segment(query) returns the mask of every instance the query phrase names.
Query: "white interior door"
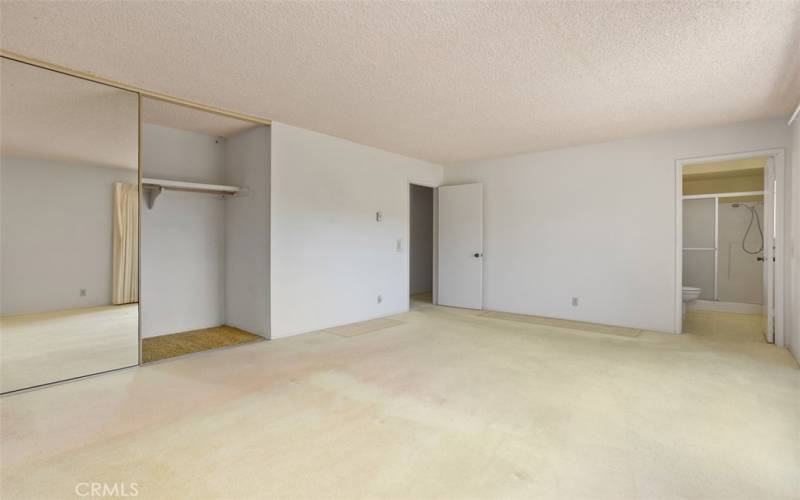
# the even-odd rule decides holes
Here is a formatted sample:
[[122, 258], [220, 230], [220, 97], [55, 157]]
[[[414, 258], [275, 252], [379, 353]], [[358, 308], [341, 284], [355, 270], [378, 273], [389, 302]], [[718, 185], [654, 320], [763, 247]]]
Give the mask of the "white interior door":
[[776, 199], [775, 186], [775, 175], [774, 160], [769, 158], [764, 174], [764, 226], [763, 230], [764, 236], [764, 267], [766, 294], [766, 303], [764, 308], [767, 318], [765, 334], [767, 341], [771, 343], [775, 341], [775, 247], [775, 203]]
[[483, 184], [470, 184], [438, 187], [438, 304], [473, 309], [482, 309], [483, 300]]

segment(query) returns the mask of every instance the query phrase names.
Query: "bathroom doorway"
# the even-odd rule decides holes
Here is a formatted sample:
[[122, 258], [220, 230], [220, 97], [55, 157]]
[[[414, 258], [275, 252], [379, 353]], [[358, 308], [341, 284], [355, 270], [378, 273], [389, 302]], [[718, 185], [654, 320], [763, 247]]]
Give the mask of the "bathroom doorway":
[[676, 331], [712, 336], [719, 340], [763, 341], [783, 345], [783, 254], [782, 250], [783, 206], [783, 149], [678, 161], [676, 180]]

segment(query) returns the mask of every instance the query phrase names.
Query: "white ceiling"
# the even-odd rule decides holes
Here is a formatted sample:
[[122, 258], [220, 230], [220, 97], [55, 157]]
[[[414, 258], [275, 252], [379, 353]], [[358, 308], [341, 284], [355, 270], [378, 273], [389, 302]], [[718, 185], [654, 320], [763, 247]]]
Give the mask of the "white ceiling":
[[29, 157], [78, 163], [88, 163], [98, 166], [132, 169], [138, 169], [138, 97], [134, 93], [45, 70], [14, 61], [2, 59], [0, 65], [0, 152], [4, 155]]
[[446, 163], [552, 148], [642, 134], [788, 114], [800, 98], [800, 2], [447, 2], [8, 2], [0, 3], [0, 45], [5, 49], [164, 93], [307, 128], [415, 157]]

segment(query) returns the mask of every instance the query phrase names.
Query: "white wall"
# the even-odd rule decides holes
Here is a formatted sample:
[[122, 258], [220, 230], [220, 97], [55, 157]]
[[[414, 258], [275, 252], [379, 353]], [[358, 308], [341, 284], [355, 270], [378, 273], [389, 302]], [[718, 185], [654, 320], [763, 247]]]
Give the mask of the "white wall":
[[[115, 182], [137, 183], [137, 171], [100, 166], [5, 156], [0, 159], [0, 229], [0, 249], [1, 289], [0, 314], [9, 315], [105, 305], [111, 304], [113, 186]], [[80, 289], [86, 289], [86, 296], [80, 296]]]
[[788, 342], [796, 360], [800, 361], [800, 117], [797, 117], [791, 128], [792, 150], [790, 162], [792, 166], [790, 180], [792, 187], [792, 195], [793, 215], [791, 223], [792, 242], [787, 254], [791, 260], [791, 269], [789, 274], [791, 285], [790, 301], [787, 308], [791, 310], [793, 314], [791, 321], [787, 322]]
[[[790, 139], [785, 119], [780, 118], [602, 143], [470, 163], [445, 170], [445, 183], [483, 182], [485, 186], [485, 229], [484, 306], [488, 309], [572, 319], [666, 331], [674, 331], [675, 291], [675, 163], [677, 159], [773, 148], [790, 148]], [[579, 307], [569, 305], [572, 296], [579, 296]]]
[[[416, 182], [428, 185], [439, 185], [443, 172], [440, 166], [279, 123], [273, 122], [271, 129], [271, 215], [271, 339], [387, 315], [407, 310], [409, 289], [408, 249], [408, 182]], [[384, 220], [377, 222], [374, 215], [382, 210]], [[377, 303], [377, 295], [382, 295], [382, 303]]]
[[433, 271], [433, 189], [425, 186], [411, 185], [409, 194], [410, 202], [410, 293], [414, 294], [432, 291], [433, 283], [432, 275]]
[[140, 152], [143, 177], [150, 177], [195, 182], [221, 184], [224, 180], [225, 140], [207, 135], [170, 128], [152, 124], [143, 124], [141, 132], [141, 145]]
[[[153, 209], [148, 209], [143, 202], [141, 212], [141, 329], [143, 337], [147, 337], [216, 326], [224, 323], [224, 228], [225, 218], [223, 197], [216, 195], [171, 191], [164, 191], [157, 199]], [[224, 182], [224, 141], [201, 134], [145, 124], [142, 128], [141, 152], [143, 177], [147, 177], [216, 183]]]
[[225, 148], [225, 180], [227, 184], [244, 187], [247, 191], [243, 195], [225, 198], [225, 323], [262, 336], [269, 336], [269, 194], [270, 127], [259, 127], [228, 138]]

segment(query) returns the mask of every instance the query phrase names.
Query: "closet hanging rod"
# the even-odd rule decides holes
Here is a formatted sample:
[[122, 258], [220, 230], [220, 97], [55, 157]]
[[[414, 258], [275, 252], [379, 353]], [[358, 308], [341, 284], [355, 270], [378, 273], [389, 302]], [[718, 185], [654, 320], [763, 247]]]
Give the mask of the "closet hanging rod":
[[243, 192], [242, 188], [234, 186], [210, 184], [170, 180], [143, 178], [142, 185], [146, 201], [148, 208], [152, 209], [154, 205], [156, 198], [161, 194], [162, 190], [169, 190], [195, 192], [226, 195], [235, 195]]

